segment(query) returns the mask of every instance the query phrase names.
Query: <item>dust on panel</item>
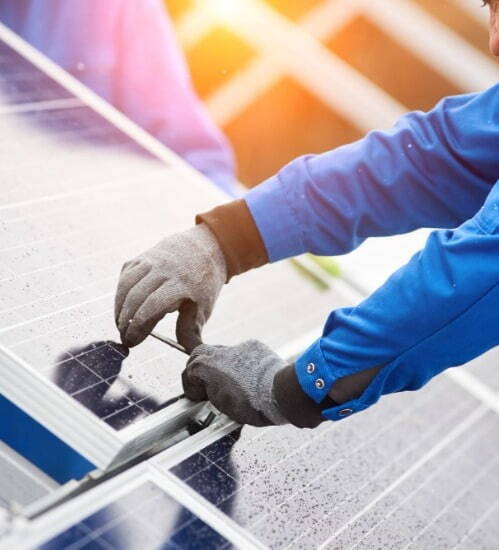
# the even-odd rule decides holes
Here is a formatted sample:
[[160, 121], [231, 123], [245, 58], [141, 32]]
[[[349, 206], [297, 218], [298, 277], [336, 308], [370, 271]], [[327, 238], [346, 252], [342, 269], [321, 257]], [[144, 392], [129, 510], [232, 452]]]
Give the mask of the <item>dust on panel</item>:
[[[244, 428], [227, 436], [173, 467], [171, 471], [188, 485], [264, 543], [273, 548], [314, 548], [323, 545], [328, 548], [403, 548], [411, 543], [416, 548], [449, 548], [471, 536], [484, 542], [499, 536], [497, 526], [486, 536], [484, 531], [499, 520], [499, 460], [495, 451], [499, 434], [499, 421], [496, 415], [481, 408], [475, 399], [443, 376], [419, 392], [389, 396], [370, 410], [336, 424], [326, 423], [316, 430], [300, 431], [290, 427], [262, 429]], [[465, 424], [471, 416], [470, 426]]]

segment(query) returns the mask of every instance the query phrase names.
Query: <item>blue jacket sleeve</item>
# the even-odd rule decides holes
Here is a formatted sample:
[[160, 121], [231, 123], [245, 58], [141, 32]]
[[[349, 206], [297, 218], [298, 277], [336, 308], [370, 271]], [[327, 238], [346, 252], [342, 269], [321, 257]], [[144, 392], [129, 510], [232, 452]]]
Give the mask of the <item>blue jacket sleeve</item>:
[[415, 112], [404, 116], [390, 132], [373, 131], [360, 141], [324, 154], [299, 158], [268, 180], [248, 193], [246, 201], [261, 234], [270, 260], [275, 261], [307, 252], [323, 255], [336, 255], [352, 251], [368, 237], [400, 234], [422, 227], [455, 227], [471, 217], [483, 203], [499, 172], [499, 84], [482, 93], [446, 98], [428, 113]]
[[[446, 368], [461, 365], [499, 344], [498, 312], [499, 308], [499, 180], [493, 188], [484, 205], [475, 216], [454, 230], [440, 230], [432, 233], [423, 251], [415, 255], [407, 265], [399, 270], [377, 291], [355, 308], [338, 310], [332, 313], [326, 325], [323, 336], [296, 361], [296, 372], [302, 387], [317, 403], [323, 400], [335, 380], [376, 365], [384, 366], [360, 397], [339, 407], [330, 409], [323, 414], [331, 419], [339, 419], [344, 412], [358, 412], [375, 403], [382, 394], [417, 389]], [[317, 366], [311, 375], [306, 367], [311, 362]]]

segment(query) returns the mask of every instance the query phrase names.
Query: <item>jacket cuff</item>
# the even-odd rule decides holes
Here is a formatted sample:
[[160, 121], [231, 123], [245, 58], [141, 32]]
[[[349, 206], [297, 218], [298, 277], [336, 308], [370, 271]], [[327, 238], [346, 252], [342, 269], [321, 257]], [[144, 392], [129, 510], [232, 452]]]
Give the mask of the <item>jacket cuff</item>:
[[225, 258], [227, 267], [227, 282], [234, 276], [245, 272], [268, 263], [269, 259], [261, 236], [246, 203], [242, 198], [215, 208], [209, 212], [196, 215], [196, 224], [205, 223], [214, 234], [221, 248]]
[[371, 406], [377, 399], [369, 398], [383, 382], [387, 375], [386, 365], [374, 367], [352, 374], [345, 374], [345, 369], [338, 369], [326, 361], [322, 353], [321, 344], [320, 338], [303, 354], [296, 359], [295, 366], [296, 378], [303, 391], [313, 402], [327, 404], [326, 395], [334, 405], [327, 407], [322, 406], [322, 415], [327, 419], [335, 421], [343, 419], [351, 415], [362, 411]]
[[292, 424], [300, 428], [314, 428], [327, 419], [322, 414], [322, 410], [337, 405], [333, 400], [327, 397], [319, 404], [315, 403], [302, 389], [297, 378], [294, 365], [289, 365], [278, 372], [274, 378], [273, 387], [273, 391], [274, 397], [280, 411], [287, 420]]

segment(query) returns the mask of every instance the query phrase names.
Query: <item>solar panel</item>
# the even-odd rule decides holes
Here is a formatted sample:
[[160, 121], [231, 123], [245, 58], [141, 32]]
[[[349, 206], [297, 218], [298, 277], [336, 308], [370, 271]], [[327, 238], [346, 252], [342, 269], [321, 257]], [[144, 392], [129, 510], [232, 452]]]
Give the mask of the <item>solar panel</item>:
[[[298, 430], [289, 426], [260, 429], [219, 423], [64, 504], [33, 522], [6, 542], [42, 543], [53, 536], [52, 547], [66, 547], [62, 542], [84, 546], [94, 539], [104, 540], [117, 549], [127, 545], [113, 544], [115, 530], [125, 536], [130, 547], [158, 547], [172, 538], [168, 533], [182, 523], [171, 505], [160, 506], [158, 487], [166, 491], [236, 546], [244, 548], [311, 548], [360, 549], [495, 548], [498, 536], [499, 502], [499, 462], [496, 451], [499, 423], [497, 416], [449, 378], [440, 376], [419, 392], [387, 396], [381, 404], [339, 423], [327, 423], [315, 430]], [[185, 542], [185, 548], [197, 547], [191, 531]], [[226, 543], [215, 537], [214, 548], [224, 548]], [[157, 520], [163, 529], [160, 536], [157, 532]], [[141, 511], [131, 501], [141, 502]], [[144, 485], [144, 470], [148, 483]]]
[[[18, 65], [22, 75], [12, 79], [21, 91], [32, 90], [31, 95], [10, 93], [0, 113], [4, 138], [0, 140], [2, 191], [0, 199], [0, 350], [5, 375], [0, 380], [1, 392], [99, 467], [107, 467], [125, 448], [149, 431], [152, 442], [170, 414], [184, 417], [198, 410], [184, 400], [165, 410], [164, 405], [182, 393], [180, 377], [186, 357], [151, 337], [130, 352], [120, 345], [113, 314], [114, 293], [121, 265], [167, 235], [191, 226], [195, 215], [226, 198], [172, 155], [160, 160], [115, 124], [113, 110], [107, 119], [96, 108], [108, 115], [101, 104], [83, 94], [83, 99], [69, 96], [72, 103], [62, 107], [49, 101], [69, 94], [38, 67], [23, 60], [13, 48], [2, 43], [2, 58], [14, 74]], [[205, 333], [206, 342], [234, 344], [249, 338], [259, 338], [278, 351], [319, 326], [331, 307], [350, 302], [334, 289], [326, 294], [305, 283], [301, 275], [283, 263], [248, 274], [225, 289]], [[158, 333], [174, 336], [174, 319], [167, 319], [158, 325]], [[37, 102], [37, 90], [46, 85], [53, 92]], [[14, 43], [4, 28], [4, 39]], [[67, 411], [63, 420], [59, 412]], [[13, 110], [6, 107], [18, 103]]]
[[170, 550], [198, 545], [204, 548], [227, 548], [231, 545], [220, 535], [186, 508], [182, 506], [152, 482], [148, 481], [55, 537], [39, 547], [44, 550], [71, 548], [73, 546], [109, 549], [110, 548], [164, 548]]
[[[114, 289], [121, 264], [167, 234], [192, 225], [193, 215], [223, 200], [218, 193], [175, 158], [19, 42], [0, 26], [0, 90], [2, 194], [0, 198], [0, 391], [102, 468], [130, 456], [194, 412], [190, 403], [176, 403], [176, 416], [162, 406], [181, 391], [179, 375], [186, 361], [182, 355], [151, 338], [130, 352], [120, 345], [112, 314]], [[242, 547], [303, 548], [496, 548], [499, 535], [499, 466], [494, 447], [499, 431], [497, 415], [453, 379], [441, 376], [419, 393], [385, 397], [380, 405], [337, 424], [328, 423], [313, 431], [299, 431], [289, 426], [265, 429], [237, 428], [221, 417], [215, 426], [59, 506], [14, 533], [15, 547], [30, 543], [52, 547], [184, 547], [223, 548], [234, 542]], [[341, 283], [322, 293], [306, 283], [289, 265], [281, 264], [235, 279], [225, 291], [205, 334], [207, 342], [231, 344], [249, 338], [260, 338], [287, 357], [304, 346], [332, 308], [353, 303], [353, 296]], [[476, 376], [496, 390], [499, 385], [492, 378], [496, 352], [477, 362]], [[166, 335], [174, 335], [173, 319], [166, 319], [157, 330]], [[11, 528], [2, 510], [0, 530]]]
[[461, 540], [480, 541], [485, 549], [499, 533], [496, 526], [489, 532], [485, 526], [499, 520], [499, 463], [495, 451], [499, 430], [499, 418], [443, 376], [418, 393], [386, 397], [382, 404], [338, 424], [326, 424], [316, 430], [303, 432], [290, 427], [262, 429], [247, 428], [234, 431], [170, 468], [171, 472], [266, 546], [273, 548], [437, 548], [451, 548]]
[[108, 495], [97, 493], [94, 497], [98, 502], [90, 514], [87, 506], [80, 513], [70, 512], [75, 517], [81, 517], [75, 523], [71, 522], [60, 532], [50, 535], [50, 529], [37, 530], [38, 524], [34, 521], [32, 532], [24, 533], [24, 538], [7, 540], [9, 543], [33, 546], [44, 550], [88, 548], [105, 550], [127, 548], [178, 550], [184, 548], [226, 549], [232, 547], [230, 542], [188, 508], [179, 502], [175, 496], [168, 492], [154, 480], [154, 476], [139, 468], [127, 477], [127, 487], [120, 490], [117, 486], [113, 487]]

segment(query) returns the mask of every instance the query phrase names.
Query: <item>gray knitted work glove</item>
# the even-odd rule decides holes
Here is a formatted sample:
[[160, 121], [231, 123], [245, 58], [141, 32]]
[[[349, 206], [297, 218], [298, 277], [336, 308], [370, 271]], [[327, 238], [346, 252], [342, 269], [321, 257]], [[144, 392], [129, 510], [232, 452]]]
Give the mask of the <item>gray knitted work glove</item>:
[[204, 223], [184, 232], [170, 236], [136, 258], [124, 264], [120, 277], [115, 302], [115, 318], [123, 343], [129, 347], [136, 345], [143, 341], [159, 321], [168, 313], [179, 311], [176, 328], [177, 341], [190, 351], [200, 344], [202, 328], [210, 316], [219, 293], [227, 278], [225, 259], [215, 237]]
[[222, 412], [239, 423], [257, 426], [265, 426], [285, 424], [289, 421], [282, 415], [274, 398], [273, 385], [275, 374], [285, 367], [284, 361], [264, 344], [253, 339], [233, 347], [201, 345], [194, 350], [182, 375], [185, 396], [194, 401], [209, 400]]

